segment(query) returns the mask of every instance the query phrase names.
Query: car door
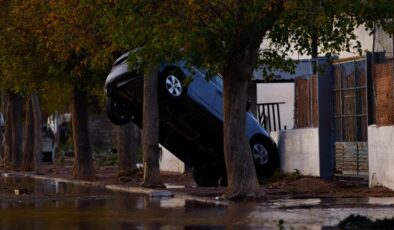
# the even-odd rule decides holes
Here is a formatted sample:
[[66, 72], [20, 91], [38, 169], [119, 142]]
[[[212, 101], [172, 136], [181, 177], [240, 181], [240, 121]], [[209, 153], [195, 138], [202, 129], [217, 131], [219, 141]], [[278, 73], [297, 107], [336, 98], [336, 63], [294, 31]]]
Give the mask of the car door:
[[220, 100], [222, 97], [222, 91], [218, 87], [212, 80], [208, 80], [206, 77], [205, 71], [197, 69], [193, 69], [194, 77], [189, 89], [190, 91], [189, 93], [193, 99], [207, 109], [211, 113], [216, 117], [222, 119], [222, 109], [218, 108], [218, 104], [220, 104]]

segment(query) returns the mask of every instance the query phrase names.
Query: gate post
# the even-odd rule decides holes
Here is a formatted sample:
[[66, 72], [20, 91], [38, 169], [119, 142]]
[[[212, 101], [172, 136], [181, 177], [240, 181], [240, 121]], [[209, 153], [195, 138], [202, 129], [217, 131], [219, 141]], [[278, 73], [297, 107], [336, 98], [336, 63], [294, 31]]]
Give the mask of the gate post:
[[328, 63], [326, 58], [316, 60], [319, 67], [319, 70], [317, 74], [318, 88], [318, 122], [319, 144], [320, 175], [324, 179], [332, 179], [334, 174], [334, 158], [332, 145], [331, 126], [331, 102], [330, 97], [332, 89], [331, 79], [330, 77], [331, 71], [330, 64]]

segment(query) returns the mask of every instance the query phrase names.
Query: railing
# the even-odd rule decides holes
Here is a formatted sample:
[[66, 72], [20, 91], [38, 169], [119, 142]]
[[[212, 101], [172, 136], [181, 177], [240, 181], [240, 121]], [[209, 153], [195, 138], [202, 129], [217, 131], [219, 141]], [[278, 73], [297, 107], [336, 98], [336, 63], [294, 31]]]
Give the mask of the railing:
[[258, 120], [263, 127], [269, 132], [274, 131], [278, 131], [282, 129], [281, 124], [280, 109], [279, 105], [281, 104], [285, 104], [285, 102], [279, 102], [277, 103], [265, 103], [257, 104]]

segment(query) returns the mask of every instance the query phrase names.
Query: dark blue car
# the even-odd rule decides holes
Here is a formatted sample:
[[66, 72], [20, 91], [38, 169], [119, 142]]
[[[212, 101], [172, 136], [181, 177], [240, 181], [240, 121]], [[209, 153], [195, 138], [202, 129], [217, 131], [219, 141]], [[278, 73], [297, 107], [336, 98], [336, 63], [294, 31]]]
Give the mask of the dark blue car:
[[[159, 85], [160, 143], [187, 165], [193, 168], [193, 178], [199, 186], [217, 186], [219, 182], [223, 185], [227, 184], [223, 148], [223, 83], [220, 75], [207, 79], [204, 71], [197, 68], [187, 68], [182, 61], [171, 65], [161, 65], [159, 73]], [[143, 75], [129, 70], [127, 62], [128, 52], [116, 60], [112, 69], [106, 80], [105, 87], [108, 99], [106, 108], [108, 117], [114, 124], [121, 125], [126, 124], [131, 120], [141, 127], [142, 121]], [[246, 112], [246, 136], [249, 141], [258, 177], [271, 176], [279, 164], [279, 159], [276, 145], [267, 132], [253, 116], [250, 112]]]

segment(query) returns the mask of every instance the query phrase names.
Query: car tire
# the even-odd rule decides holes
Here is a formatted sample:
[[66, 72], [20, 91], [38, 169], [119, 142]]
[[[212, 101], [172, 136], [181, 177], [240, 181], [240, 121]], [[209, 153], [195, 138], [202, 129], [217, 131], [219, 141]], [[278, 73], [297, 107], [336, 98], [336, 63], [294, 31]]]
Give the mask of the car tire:
[[259, 177], [269, 177], [273, 175], [275, 171], [279, 166], [279, 157], [277, 148], [268, 138], [264, 137], [256, 137], [251, 139], [250, 146], [258, 178]]
[[128, 102], [123, 99], [116, 97], [109, 97], [107, 100], [106, 105], [106, 109], [107, 115], [109, 119], [113, 124], [118, 125], [124, 125], [128, 123], [131, 120], [132, 116], [131, 110], [131, 106]]
[[193, 178], [195, 181], [198, 187], [217, 187], [219, 183], [220, 175], [220, 171], [216, 168], [211, 166], [205, 165], [199, 165], [201, 166], [197, 166], [193, 167]]
[[180, 69], [176, 68], [167, 68], [160, 74], [159, 79], [160, 89], [164, 94], [167, 97], [175, 99], [179, 99], [183, 97], [186, 93], [187, 89], [187, 87], [183, 85], [183, 81], [185, 77], [183, 73]]

